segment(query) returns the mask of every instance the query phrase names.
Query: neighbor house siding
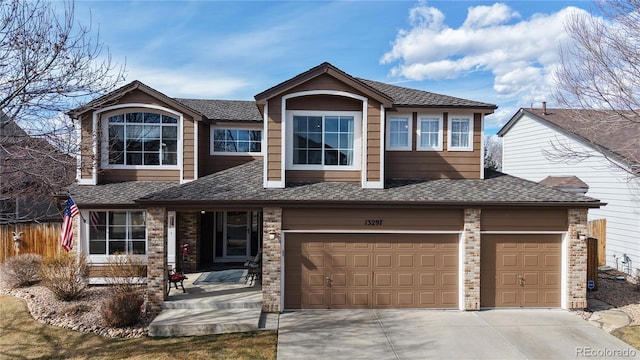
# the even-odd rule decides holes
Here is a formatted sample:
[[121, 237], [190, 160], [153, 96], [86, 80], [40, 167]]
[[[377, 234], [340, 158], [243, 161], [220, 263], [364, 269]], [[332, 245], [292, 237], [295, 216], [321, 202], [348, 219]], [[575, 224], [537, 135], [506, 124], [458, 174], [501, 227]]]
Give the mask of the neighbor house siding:
[[[575, 175], [588, 185], [589, 189], [586, 195], [606, 202], [607, 206], [589, 210], [589, 220], [607, 218], [606, 246], [607, 256], [607, 265], [616, 267], [616, 257], [621, 260], [624, 253], [630, 256], [633, 264], [640, 264], [640, 248], [638, 244], [639, 219], [640, 207], [638, 203], [640, 183], [635, 179], [629, 179], [624, 171], [613, 168], [608, 161], [588, 147], [581, 141], [566, 135], [555, 128], [527, 116], [523, 116], [511, 127], [503, 138], [503, 172], [537, 182], [548, 176], [560, 176]], [[564, 162], [548, 158], [545, 153], [559, 153], [551, 143], [562, 144], [576, 151], [586, 151], [596, 155], [581, 161]]]
[[[456, 179], [479, 179], [481, 175], [482, 118], [481, 114], [477, 113], [473, 114], [473, 151], [451, 151], [447, 150], [448, 124], [449, 114], [455, 114], [452, 112], [436, 113], [412, 111], [413, 130], [411, 142], [412, 146], [412, 151], [387, 151], [385, 155], [385, 164], [386, 178], [391, 179], [439, 179], [443, 178]], [[437, 115], [443, 117], [443, 151], [417, 151], [417, 123], [419, 115]], [[458, 115], [462, 113], [454, 113]]]

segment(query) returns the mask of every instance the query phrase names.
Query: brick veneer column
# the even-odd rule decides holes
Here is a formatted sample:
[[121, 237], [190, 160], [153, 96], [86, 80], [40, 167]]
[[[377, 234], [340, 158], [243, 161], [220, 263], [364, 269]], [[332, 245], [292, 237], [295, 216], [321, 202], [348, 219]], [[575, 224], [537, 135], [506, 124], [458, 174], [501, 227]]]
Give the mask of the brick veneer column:
[[481, 225], [481, 209], [464, 209], [464, 230], [463, 234], [464, 258], [464, 299], [463, 310], [479, 310], [480, 306], [480, 255], [481, 237], [480, 233]]
[[[280, 287], [282, 276], [281, 272], [282, 268], [281, 263], [281, 237], [282, 215], [282, 208], [268, 207], [263, 209], [263, 236], [262, 279], [263, 311], [268, 312], [280, 312], [281, 294]], [[273, 239], [269, 238], [273, 235]]]
[[579, 234], [587, 235], [587, 217], [588, 209], [568, 209], [568, 263], [567, 286], [567, 303], [564, 305], [568, 308], [584, 308], [587, 306], [586, 297], [586, 281], [587, 259], [587, 245], [586, 240], [579, 240]]
[[156, 316], [162, 309], [162, 305], [165, 295], [165, 290], [167, 279], [167, 249], [166, 226], [166, 208], [147, 208], [147, 235], [148, 239], [147, 250], [147, 295], [148, 299], [147, 312], [150, 316]]
[[[198, 255], [199, 251], [198, 244], [199, 216], [199, 212], [179, 212], [177, 215], [178, 219], [178, 223], [176, 247], [176, 256], [177, 264], [182, 264], [182, 270], [185, 272], [195, 272], [198, 267]], [[182, 246], [185, 243], [189, 243], [189, 249], [188, 254], [185, 258], [183, 263]]]

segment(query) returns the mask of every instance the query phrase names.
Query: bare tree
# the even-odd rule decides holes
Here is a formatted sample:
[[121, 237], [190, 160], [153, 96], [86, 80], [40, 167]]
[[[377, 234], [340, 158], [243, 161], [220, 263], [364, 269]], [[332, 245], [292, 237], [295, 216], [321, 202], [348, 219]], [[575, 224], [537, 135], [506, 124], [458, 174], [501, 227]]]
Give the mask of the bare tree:
[[75, 173], [77, 148], [73, 123], [64, 113], [88, 99], [112, 90], [123, 80], [123, 68], [114, 65], [108, 53], [92, 32], [92, 28], [78, 23], [74, 20], [74, 6], [72, 2], [54, 3], [42, 0], [0, 0], [0, 111], [0, 222], [15, 222], [33, 220], [36, 216], [30, 208], [16, 211], [15, 204], [32, 207], [34, 199], [50, 197], [71, 182]]
[[485, 138], [484, 144], [484, 148], [485, 168], [486, 168], [498, 171], [502, 171], [502, 141], [498, 136], [494, 135]]
[[595, 156], [607, 159], [612, 166], [637, 176], [636, 168], [640, 160], [640, 70], [640, 0], [612, 0], [596, 2], [600, 16], [583, 13], [575, 13], [564, 26], [573, 41], [561, 48], [561, 65], [556, 74], [557, 85], [556, 100], [561, 107], [574, 110], [571, 116], [575, 122], [575, 133], [587, 139], [592, 139], [605, 136], [617, 138], [614, 148], [605, 147], [593, 141], [594, 152], [582, 152], [560, 143], [554, 144], [553, 160], [571, 162], [579, 161]]

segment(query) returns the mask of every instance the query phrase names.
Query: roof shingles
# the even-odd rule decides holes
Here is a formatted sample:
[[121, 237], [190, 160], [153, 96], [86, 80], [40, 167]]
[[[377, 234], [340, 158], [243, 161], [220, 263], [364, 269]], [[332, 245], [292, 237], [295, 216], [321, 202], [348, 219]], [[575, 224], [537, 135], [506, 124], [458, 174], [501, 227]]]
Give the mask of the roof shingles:
[[138, 202], [143, 203], [155, 202], [179, 204], [210, 204], [217, 203], [230, 204], [234, 202], [277, 203], [340, 203], [413, 204], [435, 205], [472, 204], [514, 204], [518, 203], [539, 204], [577, 204], [582, 206], [599, 207], [600, 201], [591, 198], [562, 191], [508, 175], [496, 173], [486, 179], [457, 180], [447, 179], [424, 181], [391, 182], [385, 189], [362, 189], [360, 183], [329, 182], [306, 184], [291, 184], [283, 189], [264, 189], [262, 179], [262, 160], [257, 160], [246, 164], [204, 177], [189, 183], [173, 187], [143, 196]]

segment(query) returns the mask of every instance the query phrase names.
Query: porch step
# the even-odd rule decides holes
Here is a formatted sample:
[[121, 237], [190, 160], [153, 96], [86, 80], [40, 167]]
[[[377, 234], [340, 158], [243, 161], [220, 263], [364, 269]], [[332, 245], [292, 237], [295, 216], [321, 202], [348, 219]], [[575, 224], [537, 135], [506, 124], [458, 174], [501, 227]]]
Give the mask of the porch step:
[[242, 332], [258, 330], [261, 314], [261, 309], [259, 308], [236, 308], [214, 309], [165, 309], [153, 320], [149, 326], [149, 336], [154, 337], [191, 336], [233, 332]]
[[262, 309], [262, 301], [260, 300], [247, 299], [225, 300], [219, 300], [203, 297], [205, 298], [199, 298], [184, 300], [168, 300], [163, 303], [163, 309], [200, 309], [204, 310], [207, 309], [211, 310], [226, 309]]

